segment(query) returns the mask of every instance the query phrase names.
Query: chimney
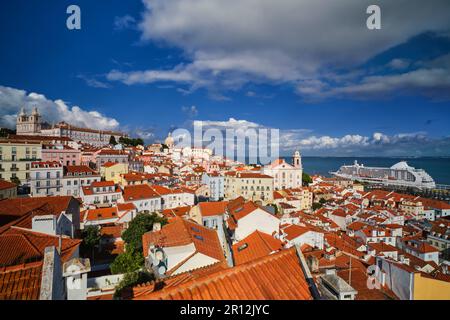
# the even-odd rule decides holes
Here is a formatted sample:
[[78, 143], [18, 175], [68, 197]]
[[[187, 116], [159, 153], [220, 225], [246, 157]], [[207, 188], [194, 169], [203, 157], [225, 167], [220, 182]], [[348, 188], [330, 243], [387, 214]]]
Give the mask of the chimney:
[[87, 300], [87, 275], [91, 270], [90, 262], [89, 259], [74, 258], [63, 264], [63, 272], [62, 274], [66, 281], [66, 286], [67, 300]]
[[39, 300], [64, 300], [64, 290], [62, 270], [61, 262], [60, 257], [55, 247], [51, 246], [52, 247], [46, 247], [44, 253], [44, 258], [43, 262], [41, 284]]

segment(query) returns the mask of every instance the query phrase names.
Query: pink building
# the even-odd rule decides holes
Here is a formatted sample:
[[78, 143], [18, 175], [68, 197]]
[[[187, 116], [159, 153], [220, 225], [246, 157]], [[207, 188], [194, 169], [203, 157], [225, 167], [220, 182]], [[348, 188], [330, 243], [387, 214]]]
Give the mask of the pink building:
[[42, 161], [54, 161], [59, 162], [66, 166], [71, 165], [80, 165], [81, 161], [81, 152], [66, 145], [44, 145], [42, 151]]

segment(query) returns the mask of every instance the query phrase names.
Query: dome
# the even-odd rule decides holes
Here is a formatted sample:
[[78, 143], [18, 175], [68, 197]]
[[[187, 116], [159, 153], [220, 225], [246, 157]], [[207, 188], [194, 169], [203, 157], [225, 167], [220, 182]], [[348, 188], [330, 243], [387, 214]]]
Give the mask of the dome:
[[168, 136], [165, 140], [165, 145], [169, 146], [167, 147], [172, 147], [174, 144], [174, 139], [172, 137], [170, 131], [168, 135]]
[[399, 162], [391, 167], [391, 169], [400, 170], [404, 170], [411, 169], [411, 168], [407, 163], [406, 161], [403, 161]]

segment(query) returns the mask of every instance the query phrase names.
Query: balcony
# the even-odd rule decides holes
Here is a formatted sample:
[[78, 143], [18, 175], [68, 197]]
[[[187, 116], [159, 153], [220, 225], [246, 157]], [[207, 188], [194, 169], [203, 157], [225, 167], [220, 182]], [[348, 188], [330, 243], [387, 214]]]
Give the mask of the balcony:
[[19, 158], [21, 159], [13, 158], [3, 158], [5, 159], [1, 159], [0, 161], [5, 162], [29, 162], [38, 161], [42, 161], [42, 159], [40, 158]]

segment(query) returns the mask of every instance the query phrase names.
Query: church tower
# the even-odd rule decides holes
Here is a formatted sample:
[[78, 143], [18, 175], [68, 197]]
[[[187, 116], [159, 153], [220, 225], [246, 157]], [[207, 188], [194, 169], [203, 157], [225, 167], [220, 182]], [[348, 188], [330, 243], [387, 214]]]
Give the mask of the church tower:
[[296, 168], [302, 168], [301, 156], [299, 151], [298, 150], [296, 151], [295, 152], [293, 156], [293, 166]]
[[31, 115], [27, 115], [23, 107], [18, 115], [16, 122], [16, 131], [17, 135], [39, 135], [41, 132], [41, 117], [38, 111], [37, 107], [34, 107], [32, 111]]

